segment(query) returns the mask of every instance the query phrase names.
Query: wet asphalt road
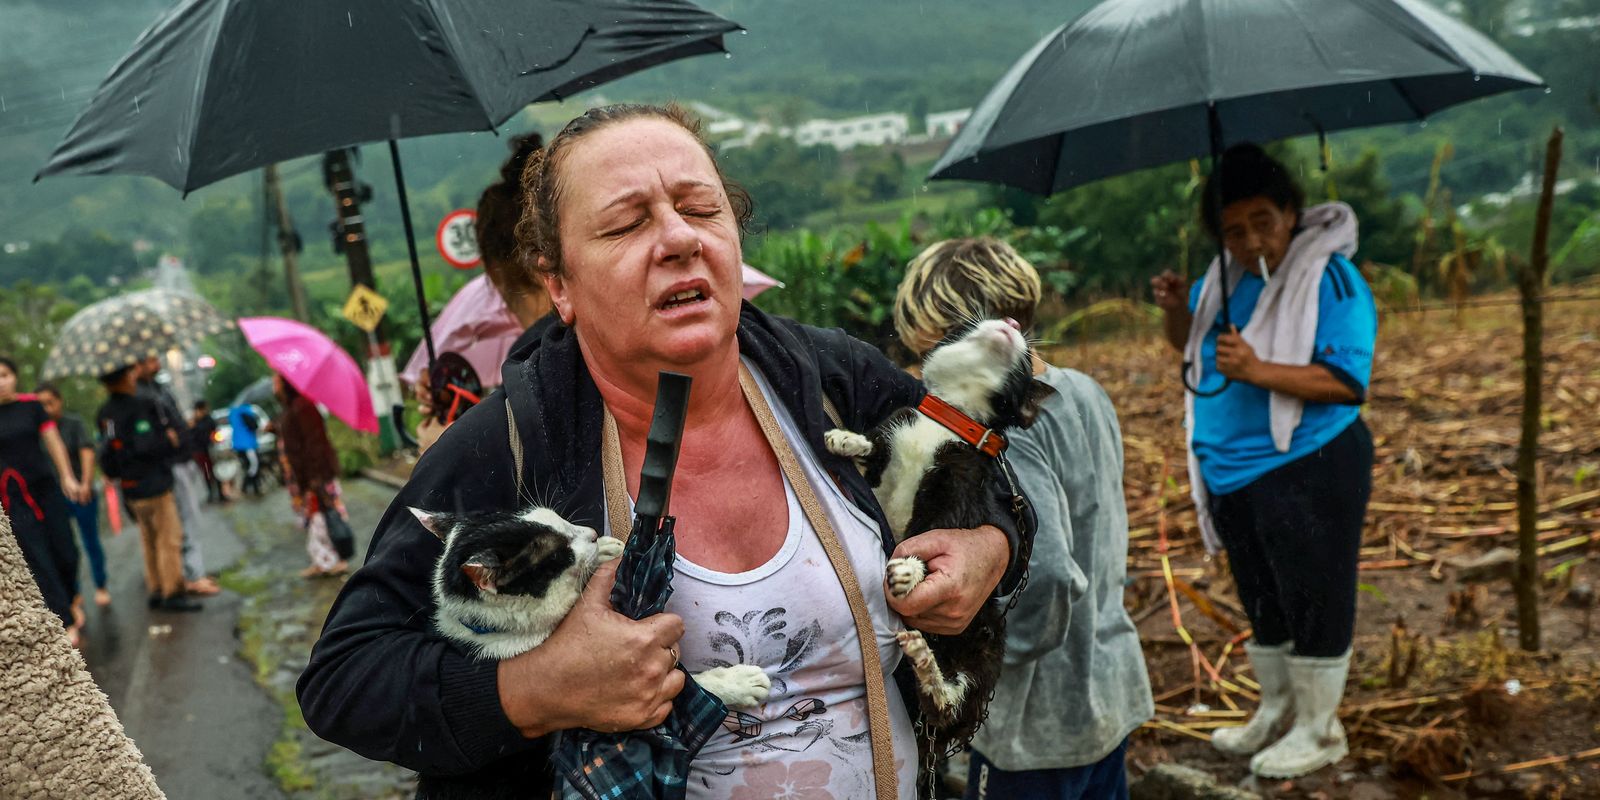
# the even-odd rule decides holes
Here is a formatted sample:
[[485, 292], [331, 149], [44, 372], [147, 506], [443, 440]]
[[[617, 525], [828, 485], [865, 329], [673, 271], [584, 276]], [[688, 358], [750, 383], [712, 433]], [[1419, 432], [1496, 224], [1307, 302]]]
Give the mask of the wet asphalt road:
[[[264, 758], [283, 725], [283, 712], [253, 680], [249, 666], [239, 659], [235, 630], [241, 599], [228, 591], [205, 600], [205, 610], [197, 613], [147, 611], [138, 529], [129, 523], [120, 536], [103, 536], [113, 605], [100, 609], [86, 598], [87, 625], [84, 654], [94, 678], [109, 697], [126, 730], [141, 749], [159, 784], [172, 800], [195, 798], [284, 798], [263, 769]], [[213, 506], [207, 506], [201, 539], [207, 572], [218, 572], [242, 556], [243, 546]], [[281, 494], [250, 503], [285, 503]], [[83, 587], [92, 587], [85, 564]]]

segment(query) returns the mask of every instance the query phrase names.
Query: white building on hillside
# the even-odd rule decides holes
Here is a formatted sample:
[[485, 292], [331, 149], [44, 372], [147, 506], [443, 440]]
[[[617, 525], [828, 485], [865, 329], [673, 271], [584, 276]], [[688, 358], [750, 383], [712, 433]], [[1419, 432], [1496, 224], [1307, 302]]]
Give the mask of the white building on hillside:
[[930, 138], [953, 138], [972, 113], [972, 108], [964, 108], [955, 110], [932, 113], [925, 116], [925, 125], [926, 135]]
[[836, 120], [808, 120], [794, 129], [794, 140], [802, 146], [827, 145], [839, 150], [847, 150], [860, 145], [880, 146], [904, 141], [909, 131], [909, 121], [907, 115], [900, 113], [887, 113]]

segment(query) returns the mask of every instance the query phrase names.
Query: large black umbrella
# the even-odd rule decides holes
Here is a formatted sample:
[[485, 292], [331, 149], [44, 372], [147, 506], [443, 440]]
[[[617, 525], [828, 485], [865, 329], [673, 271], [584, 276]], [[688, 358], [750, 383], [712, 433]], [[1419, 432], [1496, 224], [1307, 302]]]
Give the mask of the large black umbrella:
[[1213, 160], [1230, 144], [1422, 119], [1451, 105], [1510, 90], [1541, 86], [1543, 81], [1485, 36], [1422, 0], [1106, 0], [1043, 38], [1006, 73], [977, 106], [929, 174], [932, 179], [981, 179], [1045, 195], [1114, 175], [1208, 154]]
[[[563, 732], [552, 757], [571, 789], [587, 800], [637, 799], [672, 800], [686, 797], [689, 762], [714, 733], [728, 713], [720, 701], [686, 675], [686, 682], [665, 722], [652, 730], [616, 733], [581, 730]], [[669, 515], [671, 487], [688, 406], [691, 379], [684, 375], [661, 371], [630, 536], [620, 558], [610, 599], [614, 610], [637, 620], [663, 612], [671, 595], [675, 553], [675, 518]]]
[[559, 99], [651, 66], [687, 56], [722, 51], [722, 36], [740, 26], [680, 0], [284, 0], [184, 0], [160, 17], [115, 67], [35, 178], [59, 174], [139, 174], [153, 176], [187, 193], [224, 178], [284, 160], [370, 142], [389, 141], [425, 335], [431, 339], [396, 139], [450, 132], [494, 129], [530, 103]]

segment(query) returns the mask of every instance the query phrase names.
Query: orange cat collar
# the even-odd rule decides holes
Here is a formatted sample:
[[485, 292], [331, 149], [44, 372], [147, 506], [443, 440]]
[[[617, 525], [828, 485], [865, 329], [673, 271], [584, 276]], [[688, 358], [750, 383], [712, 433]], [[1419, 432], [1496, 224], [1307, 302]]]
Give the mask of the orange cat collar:
[[999, 457], [1007, 447], [1007, 443], [1002, 435], [980, 424], [953, 406], [932, 394], [924, 396], [917, 409], [920, 413], [950, 430], [967, 443], [990, 457]]

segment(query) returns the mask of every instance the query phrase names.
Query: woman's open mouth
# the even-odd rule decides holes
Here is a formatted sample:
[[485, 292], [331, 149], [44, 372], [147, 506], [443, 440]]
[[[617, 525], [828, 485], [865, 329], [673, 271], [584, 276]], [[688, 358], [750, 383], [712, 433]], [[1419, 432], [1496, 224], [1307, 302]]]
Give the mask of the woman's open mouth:
[[670, 310], [706, 300], [703, 291], [697, 289], [688, 289], [677, 293], [668, 298], [666, 302], [660, 306], [664, 310]]

